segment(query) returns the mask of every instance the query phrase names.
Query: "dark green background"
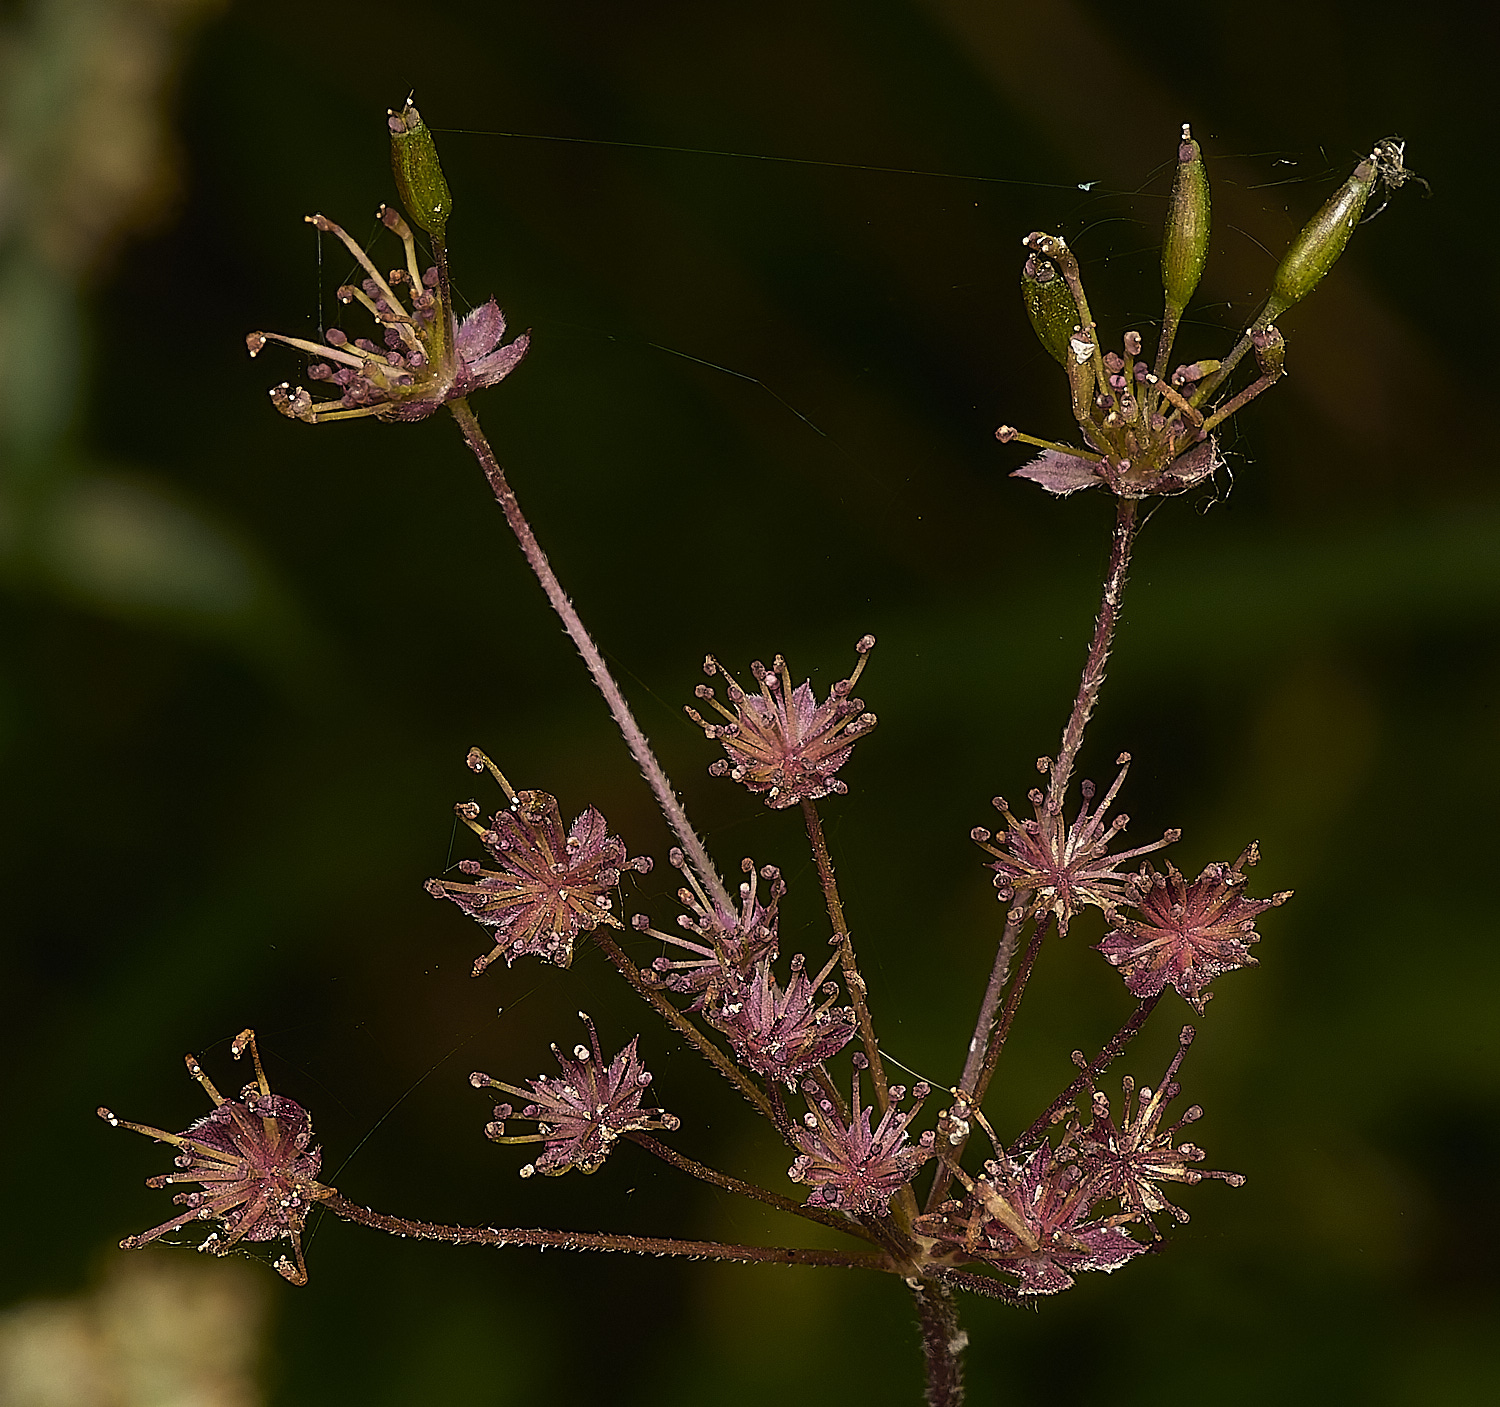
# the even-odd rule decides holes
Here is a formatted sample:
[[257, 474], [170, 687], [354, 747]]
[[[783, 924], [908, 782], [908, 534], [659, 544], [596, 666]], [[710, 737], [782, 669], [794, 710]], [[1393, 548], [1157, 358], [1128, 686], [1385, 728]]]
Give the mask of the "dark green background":
[[[1402, 190], [1311, 300], [1286, 317], [1289, 379], [1230, 432], [1219, 492], [1165, 503], [1144, 528], [1112, 676], [1083, 758], [1094, 777], [1124, 748], [1138, 758], [1124, 797], [1136, 843], [1178, 824], [1185, 869], [1263, 842], [1256, 891], [1295, 887], [1296, 901], [1262, 921], [1261, 968], [1222, 979], [1184, 1076], [1210, 1163], [1249, 1177], [1182, 1193], [1194, 1219], [1157, 1255], [1024, 1312], [966, 1303], [974, 1401], [1483, 1403], [1500, 1391], [1496, 1314], [1495, 709], [1500, 503], [1493, 480], [1494, 154], [1486, 92], [1492, 51], [1455, 7], [1312, 3], [1182, 9], [976, 2], [319, 5], [260, 0], [220, 12], [187, 48], [171, 111], [183, 162], [179, 204], [84, 283], [72, 411], [11, 465], [29, 483], [103, 464], [203, 525], [180, 597], [81, 585], [20, 552], [0, 594], [7, 1124], [3, 1294], [64, 1293], [84, 1283], [113, 1239], [163, 1220], [168, 1199], [139, 1185], [165, 1159], [92, 1118], [94, 1105], [180, 1128], [202, 1105], [179, 1060], [191, 1048], [229, 1084], [227, 1038], [253, 1023], [278, 1088], [313, 1110], [330, 1174], [348, 1196], [415, 1217], [762, 1240], [809, 1231], [684, 1181], [624, 1146], [596, 1178], [519, 1182], [520, 1151], [487, 1144], [470, 1068], [523, 1079], [576, 1039], [581, 1005], [615, 1045], [637, 1032], [685, 1152], [777, 1184], [789, 1156], [583, 952], [570, 973], [528, 964], [468, 979], [484, 935], [420, 888], [449, 861], [454, 799], [494, 796], [461, 765], [473, 743], [574, 812], [593, 802], [657, 873], [626, 884], [625, 908], [672, 921], [666, 833], [446, 415], [418, 425], [299, 426], [273, 414], [264, 389], [301, 371], [291, 354], [244, 358], [250, 328], [314, 335], [349, 261], [300, 222], [319, 209], [366, 239], [390, 190], [383, 113], [414, 87], [455, 191], [451, 257], [463, 299], [497, 297], [534, 349], [514, 378], [474, 402], [542, 538], [725, 866], [750, 853], [787, 871], [783, 950], [821, 952], [827, 929], [798, 822], [705, 775], [713, 751], [680, 714], [706, 649], [737, 665], [780, 650], [822, 689], [845, 672], [861, 632], [881, 638], [861, 691], [881, 719], [825, 812], [886, 1049], [935, 1080], [955, 1078], [1002, 914], [967, 832], [1031, 784], [1071, 698], [1107, 546], [1109, 504], [1097, 493], [1058, 502], [1006, 475], [1024, 455], [991, 439], [1001, 420], [1066, 438], [1066, 387], [1028, 330], [1016, 291], [1021, 235], [1045, 227], [1073, 240], [1108, 340], [1157, 317], [1156, 247], [1177, 123], [1191, 119], [1214, 179], [1215, 248], [1182, 354], [1218, 356], [1296, 229], [1376, 138], [1399, 132], [1434, 194]], [[280, 1285], [268, 1374], [277, 1404], [823, 1402], [914, 1403], [920, 1366], [908, 1297], [877, 1276], [414, 1246], [329, 1221], [313, 1234], [308, 1289]], [[1088, 919], [1046, 953], [989, 1107], [1002, 1132], [1024, 1124], [1131, 1007]], [[1171, 997], [1124, 1068], [1154, 1082], [1188, 1009]], [[913, 175], [729, 157], [728, 152], [906, 169]]]

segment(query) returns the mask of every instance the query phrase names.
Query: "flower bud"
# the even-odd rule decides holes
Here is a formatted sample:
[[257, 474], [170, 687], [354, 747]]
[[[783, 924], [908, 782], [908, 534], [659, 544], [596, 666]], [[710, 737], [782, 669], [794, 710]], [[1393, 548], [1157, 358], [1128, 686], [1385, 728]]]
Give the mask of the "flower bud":
[[390, 114], [388, 121], [391, 133], [392, 167], [400, 199], [414, 222], [430, 234], [441, 236], [450, 213], [452, 204], [450, 191], [442, 171], [433, 138], [414, 105], [408, 100], [402, 112]]
[[1358, 221], [1377, 178], [1377, 166], [1373, 155], [1357, 165], [1350, 177], [1301, 232], [1281, 262], [1276, 272], [1270, 301], [1261, 321], [1267, 323], [1312, 291], [1341, 255]]
[[1024, 265], [1021, 279], [1023, 298], [1030, 321], [1039, 339], [1048, 352], [1065, 367], [1069, 360], [1069, 341], [1078, 322], [1077, 308], [1066, 283], [1051, 262], [1032, 253]]
[[1173, 313], [1179, 316], [1190, 300], [1199, 282], [1206, 262], [1210, 230], [1210, 199], [1208, 182], [1199, 144], [1192, 138], [1189, 125], [1184, 124], [1170, 200], [1162, 254], [1162, 277], [1167, 302]]

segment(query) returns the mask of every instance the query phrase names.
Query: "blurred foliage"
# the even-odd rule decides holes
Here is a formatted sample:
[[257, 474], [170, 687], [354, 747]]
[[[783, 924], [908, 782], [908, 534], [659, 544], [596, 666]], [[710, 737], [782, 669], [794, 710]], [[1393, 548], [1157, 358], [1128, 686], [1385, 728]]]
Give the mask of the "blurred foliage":
[[[956, 1076], [1001, 915], [967, 831], [1029, 785], [1071, 699], [1107, 547], [1109, 504], [1089, 493], [1060, 504], [1006, 475], [1023, 453], [992, 441], [998, 422], [1066, 435], [1067, 397], [1016, 296], [1022, 234], [1048, 227], [1074, 243], [1108, 340], [1158, 316], [1158, 238], [1178, 123], [1191, 120], [1214, 180], [1215, 247], [1180, 344], [1184, 359], [1221, 353], [1297, 228], [1376, 138], [1399, 132], [1435, 198], [1405, 191], [1360, 231], [1318, 294], [1284, 318], [1290, 377], [1243, 418], [1215, 492], [1162, 505], [1145, 526], [1119, 648], [1083, 762], [1095, 774], [1128, 747], [1133, 835], [1181, 825], [1184, 869], [1262, 841], [1258, 889], [1299, 892], [1263, 925], [1260, 969], [1222, 979], [1185, 1072], [1211, 1165], [1246, 1172], [1247, 1187], [1188, 1189], [1194, 1220], [1160, 1254], [1024, 1313], [968, 1304], [974, 1400], [1156, 1401], [1164, 1374], [1221, 1402], [1479, 1404], [1500, 1391], [1493, 1218], [1500, 969], [1484, 877], [1495, 844], [1500, 510], [1473, 341], [1495, 310], [1486, 51], [1450, 9], [1320, 0], [1198, 12], [1172, 36], [1118, 6], [899, 0], [768, 6], [387, 4], [318, 16], [284, 1], [40, 0], [4, 8], [0, 190], [0, 736], [8, 1106], [27, 1155], [8, 1158], [6, 1298], [76, 1293], [104, 1246], [164, 1218], [166, 1197], [139, 1187], [166, 1159], [92, 1118], [95, 1104], [172, 1127], [201, 1109], [178, 1061], [256, 1025], [277, 1086], [313, 1109], [330, 1177], [349, 1196], [416, 1217], [759, 1239], [807, 1235], [621, 1150], [597, 1178], [520, 1183], [464, 1073], [538, 1074], [584, 1004], [612, 1042], [637, 1032], [685, 1152], [775, 1182], [790, 1159], [583, 954], [569, 974], [529, 965], [469, 981], [483, 938], [420, 886], [463, 853], [449, 806], [482, 786], [461, 765], [471, 743], [664, 860], [666, 834], [449, 422], [302, 427], [273, 415], [264, 388], [300, 368], [242, 352], [250, 328], [316, 334], [349, 261], [300, 222], [317, 209], [371, 238], [390, 185], [382, 116], [414, 86], [456, 193], [449, 233], [460, 293], [535, 331], [526, 366], [476, 406], [538, 531], [725, 866], [747, 853], [787, 870], [784, 951], [821, 948], [825, 923], [797, 822], [704, 775], [712, 752], [680, 713], [706, 649], [735, 665], [777, 650], [826, 686], [867, 628], [881, 639], [861, 690], [881, 719], [826, 816], [887, 1049], [934, 1080]], [[757, 1402], [794, 1384], [833, 1405], [918, 1399], [914, 1317], [899, 1286], [855, 1274], [444, 1250], [325, 1223], [313, 1236], [304, 1291], [261, 1269], [274, 1310], [267, 1386], [275, 1403]], [[990, 1104], [1001, 1131], [1028, 1120], [1131, 1006], [1084, 924], [1048, 952]], [[1123, 1069], [1155, 1079], [1186, 1009], [1169, 1003]], [[669, 921], [671, 872], [662, 864], [625, 901]]]

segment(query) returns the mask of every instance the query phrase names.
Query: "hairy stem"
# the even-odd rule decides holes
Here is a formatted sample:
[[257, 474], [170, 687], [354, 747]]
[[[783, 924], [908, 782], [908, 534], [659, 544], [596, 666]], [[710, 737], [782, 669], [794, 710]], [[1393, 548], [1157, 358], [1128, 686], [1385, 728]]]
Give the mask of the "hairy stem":
[[668, 1024], [688, 1041], [727, 1079], [732, 1083], [757, 1110], [785, 1134], [785, 1119], [778, 1120], [764, 1093], [731, 1059], [668, 1000], [664, 992], [649, 982], [607, 931], [598, 928], [590, 935], [631, 986]]
[[1019, 933], [1024, 920], [1025, 909], [1018, 905], [1009, 910], [968, 1050], [958, 1088], [963, 1093], [973, 1092], [986, 1057], [990, 1037], [994, 1029], [1002, 993], [1009, 974]]
[[567, 1250], [614, 1252], [728, 1261], [859, 1268], [895, 1273], [895, 1268], [886, 1256], [808, 1248], [742, 1246], [712, 1242], [644, 1237], [622, 1234], [515, 1228], [466, 1227], [430, 1223], [379, 1213], [351, 1202], [337, 1193], [319, 1203], [333, 1214], [356, 1223], [402, 1237], [467, 1245], [555, 1247]]
[[[1009, 986], [1000, 1018], [987, 1044], [983, 1063], [972, 1087], [960, 1091], [969, 1107], [976, 1109], [981, 1105], [1013, 1023], [1043, 941], [1052, 928], [1054, 916], [1050, 915], [1036, 923], [1013, 982]], [[927, 1198], [926, 1209], [930, 1212], [944, 1199], [953, 1177], [952, 1167], [961, 1159], [967, 1139], [966, 1134], [943, 1158]]]
[[693, 1160], [638, 1129], [624, 1135], [675, 1168], [718, 1188], [758, 1201], [782, 1211], [811, 1220], [845, 1233], [873, 1241], [877, 1238], [853, 1221], [837, 1212], [799, 1203], [792, 1199], [754, 1184], [748, 1183]]
[[1060, 815], [1068, 785], [1085, 730], [1105, 678], [1105, 670], [1118, 620], [1119, 610], [1137, 524], [1137, 504], [1134, 499], [1117, 499], [1117, 516], [1099, 613], [1072, 711], [1064, 731], [1058, 756], [1052, 768], [1046, 808]]
[[1102, 1049], [1097, 1057], [1089, 1063], [1035, 1121], [1010, 1147], [1011, 1155], [1018, 1155], [1040, 1144], [1057, 1115], [1067, 1108], [1082, 1089], [1095, 1082], [1138, 1033], [1161, 999], [1162, 993], [1140, 1000], [1136, 1010]]
[[722, 880], [690, 822], [677, 795], [600, 653], [551, 567], [466, 399], [449, 401], [449, 407], [479, 463], [528, 562], [592, 676], [662, 812], [677, 837], [697, 877], [718, 904], [728, 911], [734, 907]]
[[803, 800], [802, 808], [831, 923], [839, 940], [841, 966], [854, 1009], [877, 1095], [879, 1110], [883, 1116], [889, 1106], [889, 1084], [881, 1057], [868, 1007], [866, 986], [857, 968], [852, 942], [839, 893], [831, 858], [817, 808], [813, 800]]
[[946, 1285], [925, 1279], [915, 1279], [909, 1282], [918, 1311], [926, 1370], [926, 1401], [930, 1407], [956, 1407], [963, 1402], [964, 1395], [960, 1355], [968, 1343], [968, 1335], [960, 1326], [952, 1292]]

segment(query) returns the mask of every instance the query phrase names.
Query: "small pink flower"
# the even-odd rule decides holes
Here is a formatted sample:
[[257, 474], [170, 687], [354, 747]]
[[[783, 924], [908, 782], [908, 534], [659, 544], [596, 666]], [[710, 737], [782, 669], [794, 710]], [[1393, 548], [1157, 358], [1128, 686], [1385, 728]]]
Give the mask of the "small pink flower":
[[907, 1129], [930, 1092], [928, 1084], [918, 1083], [913, 1090], [916, 1102], [908, 1111], [897, 1107], [906, 1094], [903, 1086], [891, 1086], [889, 1108], [872, 1132], [872, 1108], [860, 1104], [860, 1073], [869, 1063], [862, 1053], [856, 1055], [850, 1111], [847, 1123], [817, 1081], [807, 1080], [803, 1086], [809, 1109], [801, 1127], [794, 1127], [791, 1134], [800, 1153], [787, 1173], [791, 1180], [812, 1187], [806, 1203], [842, 1210], [853, 1215], [884, 1215], [893, 1195], [912, 1180], [922, 1165], [934, 1155], [934, 1133], [927, 1130], [915, 1144], [908, 1140]]
[[[576, 1045], [571, 1059], [552, 1046], [562, 1072], [560, 1079], [541, 1076], [529, 1081], [529, 1091], [507, 1084], [477, 1071], [469, 1079], [476, 1088], [494, 1088], [528, 1101], [518, 1116], [508, 1103], [495, 1106], [495, 1120], [486, 1127], [486, 1135], [499, 1144], [543, 1142], [544, 1152], [520, 1171], [523, 1178], [538, 1172], [553, 1177], [574, 1169], [588, 1175], [598, 1170], [620, 1136], [633, 1130], [676, 1130], [680, 1121], [671, 1114], [641, 1109], [641, 1100], [652, 1079], [637, 1055], [635, 1038], [607, 1064], [603, 1056], [594, 1023], [580, 1012], [589, 1030], [590, 1046]], [[537, 1122], [537, 1133], [506, 1135], [506, 1122], [514, 1118]]]
[[836, 682], [826, 700], [818, 704], [808, 680], [793, 688], [786, 663], [778, 654], [769, 670], [758, 660], [750, 666], [758, 690], [748, 692], [710, 655], [703, 664], [707, 674], [723, 673], [729, 707], [719, 702], [712, 686], [700, 685], [695, 692], [727, 721], [711, 723], [690, 706], [685, 710], [710, 740], [720, 741], [728, 757], [712, 764], [710, 774], [727, 777], [764, 796], [769, 807], [782, 809], [832, 794], [844, 794], [848, 787], [834, 775], [849, 758], [854, 742], [874, 728], [877, 720], [852, 693], [876, 640], [867, 634], [855, 645], [860, 660], [849, 678]]
[[188, 1210], [156, 1227], [120, 1241], [121, 1249], [139, 1248], [178, 1228], [212, 1220], [219, 1225], [197, 1248], [222, 1256], [242, 1241], [260, 1242], [283, 1237], [291, 1243], [292, 1259], [280, 1256], [273, 1267], [296, 1286], [308, 1281], [300, 1238], [310, 1206], [335, 1194], [335, 1189], [317, 1182], [322, 1152], [311, 1145], [312, 1131], [309, 1113], [291, 1099], [272, 1094], [258, 1056], [253, 1031], [247, 1029], [237, 1036], [230, 1050], [236, 1059], [249, 1049], [257, 1078], [245, 1086], [238, 1100], [222, 1097], [193, 1055], [185, 1057], [188, 1071], [210, 1097], [216, 1107], [180, 1134], [122, 1120], [103, 1106], [96, 1112], [113, 1127], [124, 1127], [178, 1147], [177, 1172], [150, 1177], [146, 1185], [155, 1188], [196, 1182], [203, 1190], [178, 1193], [173, 1200]]
[[1201, 1013], [1212, 994], [1205, 989], [1219, 974], [1258, 963], [1248, 950], [1260, 938], [1253, 925], [1260, 914], [1292, 897], [1289, 890], [1262, 900], [1244, 897], [1245, 868], [1258, 862], [1258, 847], [1252, 843], [1233, 864], [1211, 863], [1191, 885], [1170, 863], [1165, 876], [1147, 868], [1132, 880], [1133, 897], [1128, 900], [1140, 912], [1140, 919], [1129, 919], [1111, 909], [1111, 929], [1097, 947], [1112, 964], [1120, 968], [1130, 991], [1138, 997], [1154, 996], [1170, 985]]
[[652, 866], [648, 857], [629, 858], [622, 840], [609, 833], [603, 816], [591, 806], [575, 819], [565, 835], [557, 799], [542, 791], [515, 791], [481, 751], [470, 752], [469, 765], [474, 771], [490, 770], [510, 796], [510, 808], [494, 815], [487, 827], [479, 823], [477, 803], [461, 803], [454, 809], [478, 833], [495, 864], [493, 870], [469, 859], [458, 864], [460, 871], [476, 878], [473, 884], [434, 878], [425, 887], [435, 897], [451, 900], [483, 926], [495, 929], [495, 947], [473, 964], [476, 977], [502, 954], [510, 965], [520, 956], [534, 955], [566, 968], [571, 964], [575, 937], [603, 925], [620, 926], [612, 913], [612, 894], [625, 868], [645, 874]]
[[1243, 1186], [1245, 1179], [1241, 1174], [1195, 1168], [1207, 1155], [1192, 1143], [1174, 1143], [1179, 1130], [1201, 1118], [1202, 1108], [1191, 1105], [1173, 1125], [1162, 1128], [1166, 1108], [1181, 1091], [1174, 1078], [1196, 1033], [1191, 1026], [1182, 1028], [1177, 1052], [1154, 1092], [1143, 1086], [1137, 1095], [1134, 1078], [1127, 1076], [1122, 1083], [1123, 1095], [1120, 1121], [1115, 1122], [1108, 1098], [1092, 1086], [1091, 1120], [1086, 1126], [1072, 1120], [1063, 1145], [1072, 1152], [1093, 1196], [1115, 1200], [1123, 1211], [1141, 1219], [1166, 1210], [1179, 1224], [1188, 1222], [1189, 1214], [1169, 1201], [1159, 1190], [1158, 1183], [1173, 1182], [1191, 1186], [1207, 1178], [1222, 1180], [1232, 1187]]
[[[1130, 819], [1122, 814], [1106, 825], [1105, 818], [1127, 775], [1131, 755], [1124, 752], [1116, 759], [1121, 771], [1104, 797], [1091, 809], [1095, 788], [1091, 781], [1081, 783], [1083, 802], [1071, 826], [1059, 808], [1049, 808], [1040, 789], [1029, 793], [1035, 818], [1018, 819], [1002, 797], [993, 802], [1006, 819], [1006, 829], [997, 835], [980, 826], [971, 832], [973, 840], [997, 859], [989, 867], [996, 872], [995, 886], [1002, 901], [1023, 903], [1033, 917], [1051, 911], [1056, 917], [1060, 933], [1066, 933], [1072, 919], [1087, 905], [1107, 909], [1119, 901], [1130, 880], [1117, 872], [1122, 863], [1158, 850], [1180, 838], [1180, 831], [1168, 830], [1158, 842], [1114, 853], [1109, 848]], [[1037, 764], [1045, 770], [1047, 758]]]
[[[784, 989], [775, 979], [769, 957], [756, 963], [747, 976], [727, 972], [711, 990], [705, 1009], [706, 1019], [729, 1038], [737, 1061], [751, 1071], [794, 1089], [800, 1076], [835, 1055], [851, 1040], [856, 1030], [851, 1007], [834, 1007], [838, 988], [827, 977], [839, 960], [836, 955], [816, 978], [809, 980], [804, 971], [805, 959], [798, 954], [791, 959], [792, 977]], [[815, 1000], [821, 990], [823, 1001]]]
[[[775, 959], [777, 951], [778, 904], [786, 888], [776, 867], [768, 865], [758, 871], [752, 859], [742, 860], [742, 870], [748, 877], [739, 887], [739, 908], [724, 910], [705, 891], [678, 848], [670, 851], [670, 863], [682, 873], [686, 883], [677, 896], [688, 912], [679, 916], [678, 924], [698, 941], [652, 928], [648, 916], [635, 915], [631, 926], [686, 953], [688, 957], [657, 957], [644, 976], [671, 991], [696, 997], [690, 1009], [701, 1010], [711, 987], [733, 973], [744, 978], [761, 958]], [[759, 880], [768, 881], [768, 903], [761, 903]]]

